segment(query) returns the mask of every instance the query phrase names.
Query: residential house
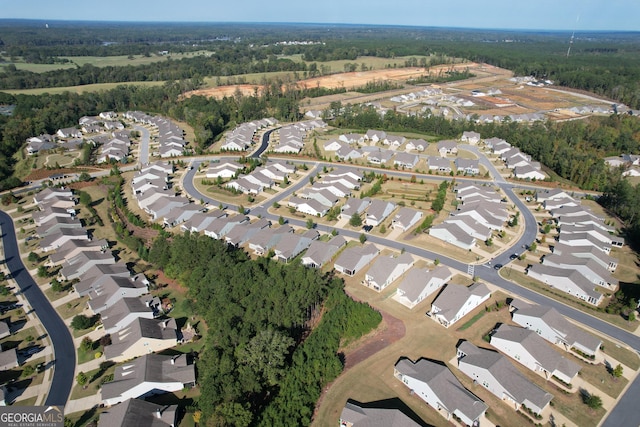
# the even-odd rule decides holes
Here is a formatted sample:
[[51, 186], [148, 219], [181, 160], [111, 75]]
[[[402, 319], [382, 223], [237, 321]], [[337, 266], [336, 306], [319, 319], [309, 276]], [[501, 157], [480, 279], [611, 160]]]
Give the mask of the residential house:
[[190, 200], [184, 197], [176, 196], [170, 197], [164, 197], [157, 200], [151, 204], [147, 206], [144, 210], [150, 214], [151, 218], [155, 221], [167, 217], [173, 209], [178, 208], [185, 208], [190, 204]]
[[288, 206], [296, 208], [297, 211], [316, 217], [324, 217], [328, 212], [332, 205], [333, 204], [325, 204], [315, 199], [304, 199], [297, 197], [291, 197], [288, 202]]
[[139, 298], [126, 297], [119, 300], [110, 307], [102, 312], [100, 316], [104, 329], [107, 334], [114, 334], [128, 326], [135, 320], [139, 318], [153, 319], [155, 316], [154, 309], [150, 306], [149, 301], [146, 302]]
[[379, 165], [383, 165], [387, 164], [387, 162], [391, 160], [394, 155], [394, 152], [390, 150], [378, 149], [377, 150], [369, 152], [367, 157], [367, 161], [372, 164]]
[[368, 130], [364, 136], [364, 140], [366, 141], [370, 141], [374, 143], [382, 142], [386, 139], [387, 135], [385, 131], [375, 130], [370, 130], [372, 129]]
[[496, 138], [492, 138], [488, 140], [485, 140], [485, 144], [492, 146], [491, 150], [493, 154], [500, 156], [512, 148], [511, 144], [510, 144], [503, 140]]
[[77, 128], [74, 127], [70, 128], [62, 128], [57, 130], [56, 135], [57, 136], [61, 138], [81, 138], [82, 136], [82, 131]]
[[481, 241], [485, 241], [491, 237], [491, 229], [483, 224], [482, 222], [477, 221], [470, 215], [456, 215], [446, 219], [442, 224], [455, 224], [467, 234], [472, 237]]
[[458, 145], [457, 141], [453, 140], [442, 140], [437, 143], [437, 149], [441, 157], [444, 157], [449, 154], [457, 154], [458, 150]]
[[578, 246], [572, 247], [562, 243], [558, 243], [552, 246], [552, 253], [560, 255], [571, 255], [580, 258], [590, 259], [596, 262], [601, 266], [611, 271], [615, 271], [618, 265], [618, 260], [606, 254], [596, 247], [591, 245], [585, 246]]
[[466, 250], [471, 250], [475, 245], [475, 238], [470, 235], [466, 232], [457, 224], [444, 222], [439, 225], [431, 227], [429, 230], [429, 235], [439, 239], [447, 243], [449, 243]]
[[283, 225], [277, 228], [263, 229], [254, 234], [249, 240], [249, 249], [253, 251], [255, 255], [261, 256], [265, 254], [279, 242], [286, 234], [295, 232], [290, 225]]
[[[0, 320], [0, 340], [7, 337], [11, 335], [11, 332], [9, 326], [7, 322], [3, 320]], [[9, 321], [9, 318], [5, 320]]]
[[0, 371], [7, 371], [20, 366], [18, 360], [16, 348], [12, 348], [0, 352]]
[[463, 142], [467, 142], [468, 144], [475, 145], [479, 143], [481, 138], [480, 134], [476, 132], [472, 131], [464, 131], [460, 139]]
[[48, 236], [57, 232], [62, 229], [81, 229], [83, 228], [82, 224], [78, 218], [74, 216], [61, 217], [59, 216], [55, 216], [50, 218], [44, 223], [37, 227], [35, 231], [37, 236], [41, 238]]
[[143, 356], [116, 367], [113, 380], [104, 384], [100, 390], [103, 402], [109, 406], [131, 399], [147, 397], [156, 394], [176, 392], [195, 385], [195, 368], [188, 355], [182, 354], [174, 356], [154, 354], [147, 354]]
[[97, 427], [141, 427], [145, 426], [160, 427], [176, 427], [178, 420], [178, 405], [160, 405], [143, 400], [130, 398], [120, 403], [105, 409], [100, 412]]
[[73, 284], [74, 289], [80, 297], [88, 295], [96, 289], [99, 291], [103, 283], [113, 277], [119, 277], [130, 278], [131, 274], [126, 265], [119, 263], [111, 265], [107, 264], [100, 264], [92, 266], [88, 271], [83, 274], [79, 282]]
[[593, 283], [613, 291], [617, 290], [619, 283], [618, 279], [614, 277], [609, 270], [590, 258], [578, 257], [571, 254], [562, 255], [554, 253], [543, 257], [542, 262], [544, 265], [561, 268], [577, 270], [585, 277]]
[[417, 164], [420, 158], [416, 155], [403, 152], [396, 153], [394, 160], [394, 164], [404, 169], [413, 169]]
[[206, 209], [203, 205], [191, 204], [186, 205], [173, 207], [163, 219], [163, 225], [166, 227], [174, 227], [185, 222], [189, 220], [197, 213], [202, 213]]
[[422, 152], [428, 147], [428, 143], [423, 139], [418, 139], [416, 140], [410, 140], [406, 143], [405, 148], [407, 152], [415, 150], [415, 151]]
[[603, 295], [595, 289], [595, 284], [588, 279], [579, 271], [572, 269], [569, 265], [568, 268], [562, 268], [549, 266], [542, 264], [534, 264], [526, 269], [526, 274], [533, 278], [542, 282], [552, 287], [567, 293], [596, 306], [602, 303]]
[[543, 338], [554, 345], [560, 345], [566, 352], [574, 348], [587, 355], [591, 356], [595, 356], [602, 343], [600, 339], [569, 322], [554, 307], [528, 304], [518, 300], [512, 300], [511, 305], [513, 322], [523, 327], [534, 331]]
[[485, 403], [465, 388], [445, 364], [421, 358], [415, 362], [403, 358], [397, 362], [394, 368], [394, 376], [399, 380], [415, 394], [442, 415], [449, 421], [452, 416], [462, 421], [462, 425], [480, 425], [480, 421], [488, 408]]
[[481, 283], [475, 283], [468, 287], [462, 285], [448, 284], [433, 302], [430, 310], [431, 316], [440, 322], [443, 326], [448, 327], [455, 323], [473, 310], [485, 301], [489, 299], [491, 293], [487, 286]]
[[247, 216], [240, 214], [232, 216], [224, 216], [216, 219], [209, 224], [204, 230], [204, 234], [209, 237], [219, 240], [223, 238], [235, 227], [243, 223], [249, 222], [249, 218]]
[[[64, 200], [68, 200], [73, 202], [72, 207], [76, 202], [72, 190], [64, 188], [60, 188], [48, 187], [35, 194], [33, 199], [36, 204], [39, 205], [45, 204], [49, 199], [59, 198]], [[54, 207], [59, 207], [57, 206], [51, 206]]]
[[337, 152], [336, 150], [336, 155], [340, 161], [347, 161], [362, 158], [364, 155], [362, 151], [358, 149], [354, 148], [350, 146], [340, 148]]
[[400, 229], [406, 231], [412, 227], [416, 224], [421, 220], [423, 216], [423, 212], [411, 208], [405, 207], [401, 207], [395, 215], [392, 221], [392, 228], [396, 229]]
[[245, 222], [235, 225], [224, 237], [226, 243], [238, 247], [251, 239], [251, 237], [261, 230], [271, 227], [271, 222], [264, 218], [262, 218], [252, 223]]
[[491, 334], [490, 341], [491, 345], [500, 351], [533, 371], [542, 373], [547, 380], [554, 376], [565, 383], [570, 384], [578, 374], [580, 366], [571, 360], [563, 356], [553, 349], [537, 334], [533, 331], [525, 328], [511, 326], [506, 324], [502, 324]]
[[537, 202], [541, 203], [541, 204], [549, 200], [559, 199], [563, 199], [572, 198], [572, 194], [568, 193], [564, 190], [557, 188], [553, 188], [555, 189], [541, 190], [537, 191], [535, 197]]
[[430, 171], [435, 171], [439, 173], [449, 173], [452, 171], [451, 164], [450, 160], [446, 158], [429, 156], [427, 160], [428, 167]]
[[398, 286], [396, 296], [398, 301], [411, 309], [437, 291], [449, 281], [453, 276], [450, 269], [444, 265], [440, 265], [431, 271], [421, 268], [413, 268], [408, 271], [403, 279]]
[[391, 213], [396, 207], [394, 203], [377, 199], [373, 199], [367, 209], [366, 214], [365, 221], [364, 221], [367, 225], [376, 226], [382, 223]]
[[414, 261], [413, 256], [407, 253], [403, 253], [397, 256], [381, 256], [376, 258], [373, 262], [365, 275], [363, 284], [377, 291], [381, 291], [397, 279], [414, 265]]
[[93, 251], [99, 252], [102, 251], [106, 251], [109, 247], [108, 243], [104, 238], [99, 240], [69, 240], [61, 246], [53, 253], [50, 253], [46, 264], [49, 266], [53, 266], [58, 265], [64, 262], [68, 259], [70, 259], [82, 252]]
[[387, 427], [391, 426], [396, 427], [420, 427], [421, 425], [405, 414], [398, 409], [380, 407], [376, 407], [369, 405], [365, 405], [352, 401], [347, 402], [341, 413], [339, 423], [340, 427]]
[[532, 180], [544, 180], [547, 176], [529, 164], [524, 164], [526, 165], [514, 167], [513, 172], [514, 177], [519, 179]]
[[517, 411], [523, 404], [536, 414], [540, 414], [553, 398], [551, 394], [540, 388], [531, 382], [511, 363], [502, 355], [493, 351], [477, 347], [467, 341], [463, 341], [457, 348], [458, 368], [476, 383], [480, 384], [500, 399], [512, 404]]
[[[111, 335], [111, 344], [104, 347], [104, 354], [107, 360], [115, 362], [122, 362], [137, 357], [146, 355], [157, 352], [176, 346], [182, 338], [181, 333], [176, 324], [176, 320], [172, 318], [160, 319], [150, 319], [142, 317], [138, 317], [132, 321], [129, 325], [123, 328]], [[103, 400], [105, 392], [103, 388]]]
[[479, 160], [475, 159], [467, 159], [457, 157], [454, 162], [456, 169], [456, 173], [465, 175], [469, 175], [474, 176], [480, 174]]
[[287, 233], [278, 241], [274, 247], [275, 256], [281, 261], [288, 262], [308, 248], [312, 241], [312, 239], [293, 233]]
[[344, 205], [342, 207], [339, 216], [340, 219], [350, 219], [354, 215], [359, 215], [367, 209], [371, 203], [371, 199], [367, 197], [362, 199], [354, 198], [348, 198]]
[[56, 207], [47, 207], [41, 211], [36, 211], [32, 213], [32, 218], [36, 226], [40, 226], [55, 217], [62, 218], [70, 218], [75, 216], [75, 210]]
[[58, 274], [63, 280], [72, 280], [77, 279], [89, 270], [92, 266], [99, 264], [115, 264], [115, 260], [113, 256], [110, 252], [94, 251], [81, 251], [75, 255], [66, 259], [66, 261]]
[[360, 246], [348, 248], [343, 251], [335, 262], [334, 265], [335, 270], [345, 275], [352, 276], [356, 274], [364, 267], [373, 261], [373, 260], [380, 252], [372, 243], [367, 243], [364, 246]]
[[301, 260], [303, 265], [314, 268], [319, 268], [332, 259], [335, 254], [346, 244], [346, 240], [340, 235], [334, 237], [328, 242], [318, 240], [312, 241], [309, 247]]
[[[144, 276], [138, 277], [126, 277], [111, 275], [106, 275], [99, 281], [94, 281], [88, 293], [89, 297], [88, 306], [97, 315], [113, 305], [121, 299], [127, 297], [140, 297], [148, 292], [148, 282]], [[82, 281], [75, 285], [77, 289], [81, 289], [80, 284], [84, 282]], [[100, 265], [95, 266], [100, 268]]]
[[83, 228], [61, 228], [56, 232], [49, 235], [39, 241], [40, 248], [44, 252], [52, 251], [60, 247], [70, 240], [90, 240], [86, 230]]
[[331, 140], [326, 142], [323, 146], [324, 150], [327, 151], [331, 151], [335, 152], [339, 150], [344, 147], [348, 147], [348, 144], [345, 143], [341, 141], [335, 140], [337, 139], [333, 139]]
[[506, 208], [502, 205], [498, 203], [494, 203], [477, 201], [478, 202], [471, 202], [459, 205], [459, 209], [451, 213], [452, 216], [459, 217], [468, 217], [487, 228], [497, 231], [502, 230], [505, 222], [509, 219], [509, 214]]

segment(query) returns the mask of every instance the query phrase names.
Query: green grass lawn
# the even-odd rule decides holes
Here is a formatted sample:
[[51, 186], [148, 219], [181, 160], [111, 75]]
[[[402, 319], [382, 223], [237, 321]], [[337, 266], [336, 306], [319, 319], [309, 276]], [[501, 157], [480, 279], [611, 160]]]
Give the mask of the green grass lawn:
[[70, 398], [71, 400], [83, 398], [97, 394], [103, 380], [109, 376], [114, 374], [115, 370], [115, 363], [107, 367], [84, 372], [89, 381], [84, 387], [76, 383], [74, 385]]

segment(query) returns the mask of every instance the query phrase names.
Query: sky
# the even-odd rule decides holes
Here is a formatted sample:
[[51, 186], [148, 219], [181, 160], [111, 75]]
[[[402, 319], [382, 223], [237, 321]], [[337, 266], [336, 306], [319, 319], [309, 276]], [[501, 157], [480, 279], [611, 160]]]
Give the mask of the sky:
[[68, 0], [61, 1], [43, 0], [0, 0], [0, 18], [56, 20], [199, 22], [277, 22], [403, 25], [437, 27], [585, 31], [615, 30], [640, 31], [640, 0], [397, 0], [234, 0], [111, 0], [107, 2]]

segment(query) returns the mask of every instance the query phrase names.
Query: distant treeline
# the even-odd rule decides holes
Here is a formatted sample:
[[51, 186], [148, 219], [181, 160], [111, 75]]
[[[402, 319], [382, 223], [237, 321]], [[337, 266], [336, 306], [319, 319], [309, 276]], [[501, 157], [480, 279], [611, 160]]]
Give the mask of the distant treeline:
[[393, 58], [400, 56], [429, 56], [429, 61], [404, 61], [407, 66], [446, 63], [451, 56], [487, 63], [512, 70], [518, 75], [528, 75], [553, 80], [556, 84], [593, 92], [640, 110], [640, 35], [636, 33], [609, 33], [577, 34], [569, 56], [567, 56], [570, 33], [394, 27], [301, 25], [156, 24], [132, 25], [123, 24], [56, 23], [45, 29], [44, 22], [1, 21], [7, 25], [0, 25], [0, 47], [11, 56], [20, 56], [34, 62], [56, 62], [58, 56], [148, 55], [161, 50], [181, 52], [205, 49], [216, 52], [211, 58], [193, 57], [136, 66], [95, 68], [90, 66], [39, 74], [11, 69], [0, 75], [0, 89], [19, 89], [63, 86], [96, 83], [172, 80], [276, 71], [305, 71], [312, 77], [323, 65], [312, 67], [304, 63], [282, 59], [282, 55], [299, 54], [305, 61], [356, 60], [362, 56]]

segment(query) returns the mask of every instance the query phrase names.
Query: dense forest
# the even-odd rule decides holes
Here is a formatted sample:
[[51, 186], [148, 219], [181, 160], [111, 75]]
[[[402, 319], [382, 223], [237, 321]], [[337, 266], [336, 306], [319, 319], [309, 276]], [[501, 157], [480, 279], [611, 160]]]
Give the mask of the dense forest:
[[246, 253], [210, 237], [187, 234], [157, 239], [149, 252], [150, 261], [187, 287], [190, 309], [204, 318], [208, 329], [205, 346], [198, 359], [198, 379], [201, 389], [198, 405], [209, 425], [259, 426], [310, 425], [315, 404], [324, 386], [340, 374], [344, 365], [338, 352], [342, 342], [357, 339], [378, 325], [382, 317], [366, 304], [355, 302], [344, 293], [342, 280], [305, 267], [297, 261], [285, 265], [267, 258], [250, 260]]

